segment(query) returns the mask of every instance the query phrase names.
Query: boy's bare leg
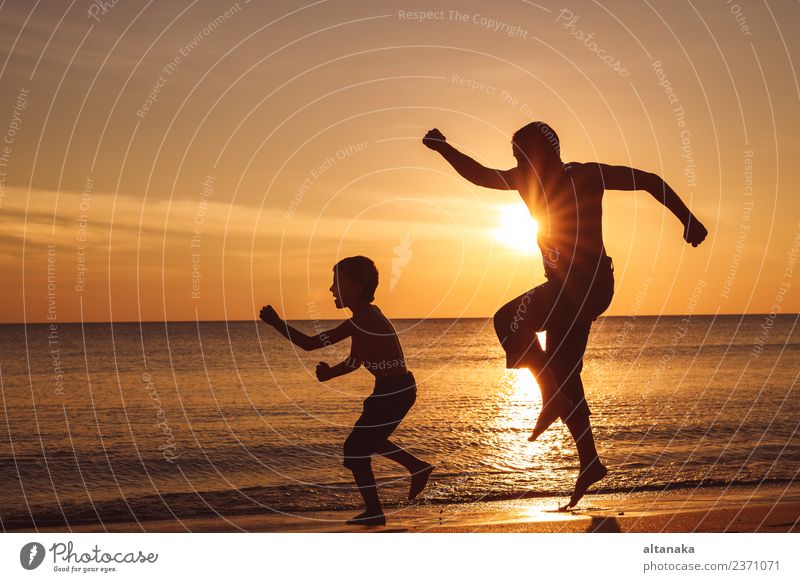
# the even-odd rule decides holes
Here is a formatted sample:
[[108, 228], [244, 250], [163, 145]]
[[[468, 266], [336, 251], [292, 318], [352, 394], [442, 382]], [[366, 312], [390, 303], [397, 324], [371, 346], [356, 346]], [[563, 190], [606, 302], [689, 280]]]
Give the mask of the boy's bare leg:
[[347, 525], [385, 525], [386, 521], [379, 499], [374, 474], [370, 466], [368, 464], [366, 467], [352, 470], [355, 481], [364, 502], [366, 511], [347, 521]]
[[411, 484], [408, 496], [408, 500], [413, 500], [425, 487], [434, 468], [433, 466], [403, 449], [387, 439], [378, 449], [377, 453], [405, 467], [411, 474]]
[[600, 460], [596, 449], [589, 417], [585, 414], [576, 414], [566, 419], [566, 423], [576, 444], [580, 461], [580, 473], [576, 482], [574, 490], [569, 503], [561, 509], [568, 509], [575, 506], [585, 494], [589, 487], [604, 478], [607, 473], [607, 469]]

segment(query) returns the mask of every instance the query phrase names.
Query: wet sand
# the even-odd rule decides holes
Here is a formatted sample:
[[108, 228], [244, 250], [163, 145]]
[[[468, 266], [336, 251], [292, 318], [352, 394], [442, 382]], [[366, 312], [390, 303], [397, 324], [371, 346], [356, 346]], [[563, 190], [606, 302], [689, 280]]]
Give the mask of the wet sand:
[[630, 532], [648, 533], [669, 532], [800, 532], [800, 483], [787, 486], [682, 489], [662, 492], [587, 495], [575, 510], [564, 512], [558, 510], [559, 503], [565, 503], [566, 499], [547, 498], [436, 505], [421, 503], [387, 510], [387, 527], [354, 527], [343, 524], [356, 511], [306, 512], [289, 515], [275, 514], [228, 516], [182, 520], [160, 520], [100, 525], [83, 525], [70, 528], [42, 528], [38, 531], [113, 532], [339, 532], [390, 532], [573, 533], [590, 532], [607, 533]]

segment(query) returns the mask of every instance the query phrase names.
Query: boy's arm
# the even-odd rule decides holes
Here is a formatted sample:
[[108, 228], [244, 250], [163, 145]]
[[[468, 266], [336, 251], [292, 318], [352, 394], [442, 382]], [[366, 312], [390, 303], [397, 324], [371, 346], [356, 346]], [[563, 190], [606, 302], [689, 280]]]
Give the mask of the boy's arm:
[[325, 331], [313, 336], [309, 336], [291, 326], [279, 317], [270, 304], [262, 308], [259, 315], [261, 320], [275, 328], [276, 331], [288, 339], [294, 344], [304, 350], [309, 351], [321, 348], [336, 343], [352, 335], [352, 324], [349, 319], [344, 322], [332, 330]]
[[516, 169], [502, 170], [487, 168], [470, 157], [459, 151], [447, 142], [445, 136], [437, 129], [431, 129], [423, 139], [423, 144], [437, 152], [463, 177], [474, 184], [483, 187], [504, 190], [510, 190], [517, 189], [516, 180]]
[[347, 359], [332, 367], [324, 362], [319, 362], [316, 368], [316, 375], [319, 381], [324, 381], [350, 373], [360, 367], [362, 363], [359, 358], [356, 357], [352, 351], [350, 355]]
[[684, 239], [695, 247], [702, 243], [708, 234], [707, 230], [698, 219], [694, 216], [675, 191], [658, 175], [633, 168], [622, 166], [612, 166], [604, 164], [595, 164], [604, 189], [617, 190], [645, 190], [668, 209], [680, 220], [684, 227]]

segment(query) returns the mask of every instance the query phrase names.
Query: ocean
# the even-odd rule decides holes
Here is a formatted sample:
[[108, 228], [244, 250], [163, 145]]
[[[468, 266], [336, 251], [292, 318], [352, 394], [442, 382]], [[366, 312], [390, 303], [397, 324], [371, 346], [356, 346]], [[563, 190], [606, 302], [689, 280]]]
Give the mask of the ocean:
[[[0, 380], [3, 414], [0, 420], [0, 519], [4, 530], [50, 525], [103, 523], [268, 513], [294, 518], [310, 511], [358, 508], [361, 501], [340, 458], [342, 444], [372, 388], [372, 376], [363, 369], [321, 385], [313, 376], [317, 361], [337, 362], [348, 354], [349, 342], [308, 353], [299, 351], [261, 322], [202, 322], [0, 325]], [[625, 493], [680, 488], [797, 481], [800, 464], [798, 377], [800, 370], [798, 315], [607, 317], [596, 320], [587, 350], [583, 376], [599, 453], [610, 471], [600, 490]], [[504, 358], [489, 319], [395, 320], [408, 364], [418, 380], [418, 399], [392, 439], [437, 466], [420, 504], [459, 503], [523, 497], [565, 497], [577, 476], [577, 456], [567, 428], [558, 422], [535, 443], [526, 442], [542, 402], [529, 371], [504, 370]], [[409, 482], [401, 467], [379, 457], [373, 464], [386, 507], [402, 507]], [[296, 322], [309, 334], [336, 322]]]

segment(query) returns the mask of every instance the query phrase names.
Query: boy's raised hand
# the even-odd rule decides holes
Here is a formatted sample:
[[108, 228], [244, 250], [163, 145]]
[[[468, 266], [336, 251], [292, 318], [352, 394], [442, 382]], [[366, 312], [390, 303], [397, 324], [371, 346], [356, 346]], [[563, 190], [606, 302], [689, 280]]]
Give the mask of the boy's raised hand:
[[437, 129], [435, 128], [428, 131], [422, 140], [424, 145], [433, 150], [438, 151], [442, 145], [446, 142], [446, 137]]
[[261, 312], [260, 310], [259, 318], [266, 323], [272, 326], [276, 326], [282, 322], [281, 318], [279, 317], [277, 313], [271, 305], [267, 305], [262, 307]]
[[695, 247], [702, 243], [708, 234], [707, 229], [693, 215], [684, 227], [684, 237], [685, 241]]
[[330, 366], [326, 363], [320, 361], [316, 367], [316, 375], [318, 380], [322, 382], [326, 381], [332, 378], [331, 370]]

